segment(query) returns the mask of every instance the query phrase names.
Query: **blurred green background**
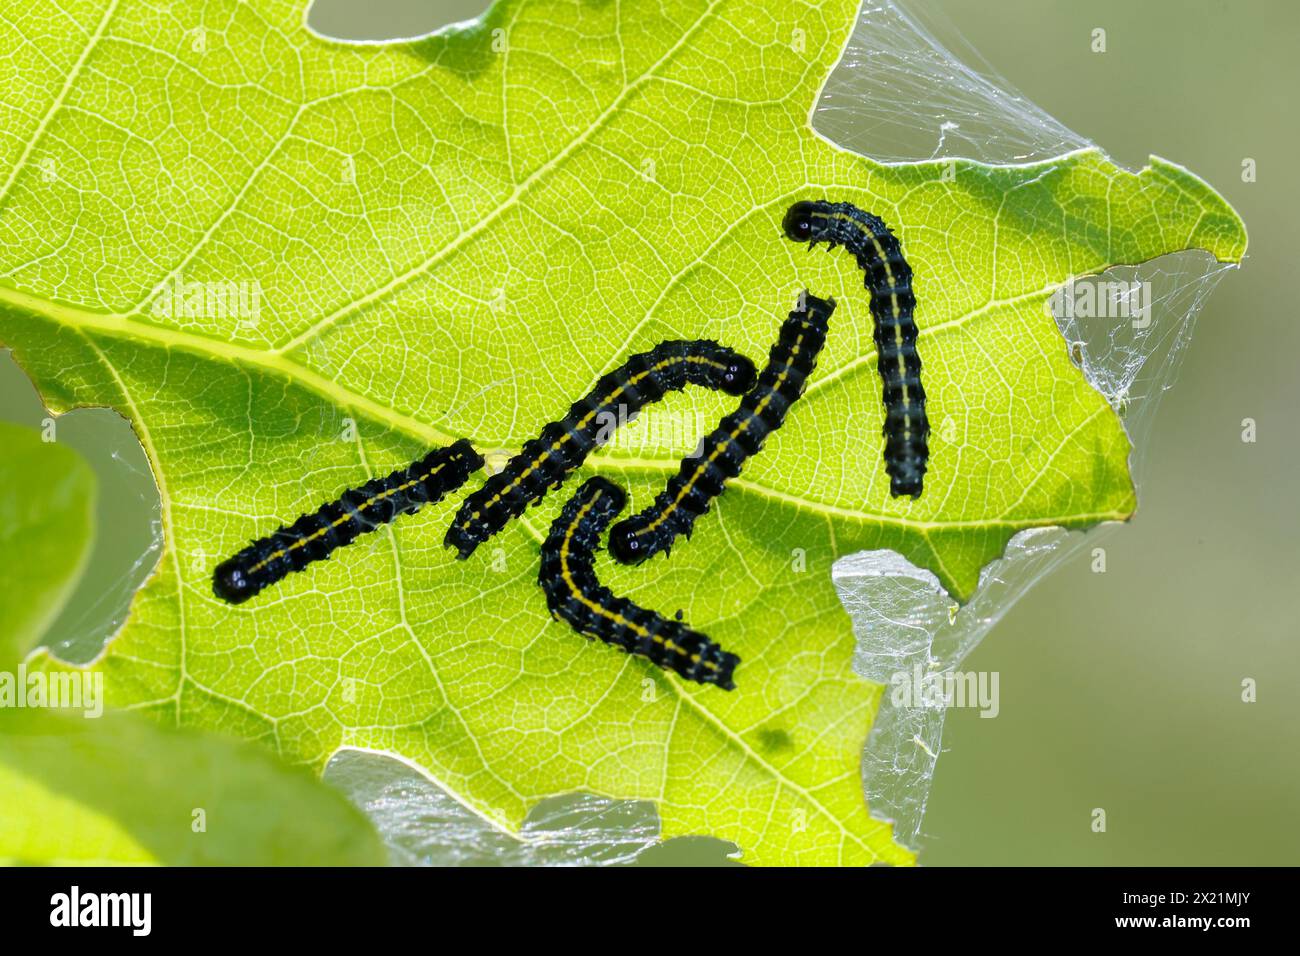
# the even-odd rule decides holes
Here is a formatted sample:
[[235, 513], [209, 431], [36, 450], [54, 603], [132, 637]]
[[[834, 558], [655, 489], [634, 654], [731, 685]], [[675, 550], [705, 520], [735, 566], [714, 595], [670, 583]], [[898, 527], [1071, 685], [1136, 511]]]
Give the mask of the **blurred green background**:
[[[1295, 412], [1300, 407], [1299, 340], [1293, 301], [1297, 270], [1279, 251], [1295, 247], [1299, 191], [1293, 163], [1300, 141], [1296, 120], [1298, 7], [1285, 2], [1041, 2], [1001, 0], [994, 6], [949, 0], [937, 5], [989, 63], [1030, 99], [1133, 169], [1155, 152], [1203, 175], [1240, 211], [1251, 235], [1245, 268], [1225, 276], [1204, 310], [1174, 388], [1162, 402], [1145, 456], [1138, 517], [1104, 538], [1108, 573], [1094, 574], [1084, 549], [1013, 608], [963, 667], [1001, 672], [1001, 714], [991, 721], [970, 710], [950, 711], [926, 825], [925, 864], [1294, 864], [1300, 861], [1300, 831], [1291, 812], [1300, 802], [1300, 635], [1293, 604], [1300, 587], [1300, 459]], [[1094, 27], [1107, 29], [1107, 53], [1089, 51]], [[1090, 831], [1093, 807], [1107, 810], [1107, 833]], [[1258, 702], [1241, 702], [1241, 680], [1258, 681]], [[1257, 443], [1241, 442], [1241, 420], [1258, 422]], [[1241, 181], [1244, 157], [1257, 160], [1257, 182]]]
[[[962, 668], [1001, 672], [1001, 712], [991, 721], [961, 708], [950, 713], [924, 831], [923, 864], [1294, 864], [1300, 861], [1300, 832], [1291, 812], [1300, 802], [1300, 639], [1292, 603], [1300, 590], [1300, 451], [1294, 414], [1300, 403], [1300, 339], [1290, 302], [1297, 269], [1280, 252], [1296, 248], [1298, 126], [1295, 106], [1300, 10], [1288, 2], [1193, 0], [1068, 2], [927, 0], [916, 7], [944, 19], [1021, 93], [1134, 169], [1152, 152], [1191, 168], [1223, 193], [1246, 220], [1252, 242], [1245, 268], [1225, 276], [1203, 312], [1174, 389], [1164, 398], [1144, 460], [1138, 517], [1104, 538], [1108, 572], [1094, 575], [1086, 548], [1017, 604]], [[54, 628], [55, 635], [84, 633], [93, 620], [105, 628], [123, 609], [87, 598], [133, 565], [151, 539], [152, 509], [141, 452], [125, 423], [104, 412], [79, 411], [60, 424], [60, 439], [85, 452], [101, 476], [101, 532], [81, 601]], [[363, 5], [332, 0], [314, 10], [312, 24], [334, 36], [407, 36], [481, 12], [483, 0], [375, 0]], [[0, 418], [39, 426], [43, 413], [28, 383], [6, 354], [0, 362]], [[666, 855], [673, 862], [718, 861], [717, 848], [697, 841]], [[1107, 53], [1090, 52], [1091, 30], [1107, 29]], [[1258, 681], [1258, 702], [1242, 703], [1241, 682]], [[1257, 421], [1258, 442], [1242, 443], [1241, 421]], [[1242, 160], [1257, 160], [1257, 182], [1242, 182]], [[1104, 807], [1108, 830], [1094, 834], [1091, 813]]]

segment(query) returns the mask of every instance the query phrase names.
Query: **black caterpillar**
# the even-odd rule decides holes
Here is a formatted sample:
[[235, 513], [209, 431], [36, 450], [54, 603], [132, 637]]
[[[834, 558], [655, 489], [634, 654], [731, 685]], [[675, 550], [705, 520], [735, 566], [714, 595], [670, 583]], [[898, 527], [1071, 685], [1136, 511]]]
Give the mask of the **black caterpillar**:
[[733, 673], [740, 658], [723, 650], [706, 636], [614, 594], [597, 580], [594, 570], [594, 557], [602, 532], [626, 504], [626, 492], [606, 479], [595, 476], [584, 483], [564, 506], [541, 549], [541, 566], [538, 579], [553, 617], [569, 624], [574, 630], [640, 656], [687, 679], [734, 690]]
[[445, 537], [445, 546], [456, 549], [462, 560], [553, 487], [557, 486], [597, 447], [609, 439], [611, 423], [618, 424], [667, 393], [695, 384], [740, 396], [751, 388], [755, 379], [755, 367], [749, 359], [713, 341], [666, 341], [648, 352], [635, 354], [620, 368], [602, 377], [593, 390], [572, 406], [564, 419], [545, 425], [539, 438], [528, 441], [519, 453], [464, 501]]
[[465, 482], [471, 474], [485, 464], [468, 440], [462, 440], [433, 452], [409, 466], [345, 492], [336, 500], [322, 505], [316, 512], [302, 516], [292, 524], [256, 541], [214, 569], [213, 588], [217, 596], [233, 604], [242, 604], [270, 585], [313, 562], [327, 558], [331, 552], [403, 514], [412, 514], [427, 504], [435, 503]]
[[885, 463], [891, 482], [891, 496], [921, 496], [927, 463], [929, 426], [926, 411], [926, 396], [920, 380], [921, 360], [915, 344], [919, 332], [914, 320], [916, 302], [912, 289], [912, 270], [902, 254], [900, 243], [881, 219], [848, 203], [801, 201], [791, 206], [783, 220], [784, 233], [793, 241], [809, 241], [810, 248], [823, 241], [832, 248], [842, 244], [855, 258], [864, 275], [864, 284], [869, 293], [879, 374], [883, 384]]
[[699, 455], [684, 459], [679, 470], [649, 508], [615, 525], [610, 534], [610, 551], [623, 564], [639, 563], [661, 551], [667, 552], [678, 534], [689, 535], [696, 517], [706, 513], [713, 498], [723, 493], [726, 481], [738, 476], [746, 459], [760, 451], [768, 434], [781, 426], [789, 408], [802, 393], [824, 343], [835, 300], [822, 300], [804, 291], [798, 306], [782, 324], [777, 343], [771, 348], [769, 360], [753, 389], [744, 395], [737, 410], [722, 419], [718, 427], [705, 438]]

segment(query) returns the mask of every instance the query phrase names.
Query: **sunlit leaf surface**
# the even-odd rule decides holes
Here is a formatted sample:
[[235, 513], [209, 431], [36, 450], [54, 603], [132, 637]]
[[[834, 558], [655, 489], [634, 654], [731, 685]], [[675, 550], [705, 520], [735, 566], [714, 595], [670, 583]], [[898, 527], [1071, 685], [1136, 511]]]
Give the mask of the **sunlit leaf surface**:
[[[1194, 246], [1236, 260], [1246, 241], [1237, 215], [1198, 178], [1163, 161], [1132, 175], [1092, 151], [1017, 169], [945, 162], [888, 168], [836, 148], [811, 132], [808, 113], [852, 26], [857, 0], [502, 1], [474, 29], [388, 47], [334, 45], [307, 32], [299, 4], [258, 0], [165, 5], [89, 0], [75, 5], [25, 4], [0, 25], [0, 233], [5, 264], [0, 332], [53, 405], [112, 404], [133, 421], [162, 491], [167, 553], [102, 662], [112, 703], [143, 708], [166, 720], [242, 733], [316, 768], [342, 743], [398, 753], [490, 819], [510, 829], [544, 796], [576, 790], [657, 801], [665, 836], [700, 832], [736, 842], [748, 863], [910, 861], [864, 806], [858, 761], [881, 691], [851, 672], [852, 634], [828, 573], [834, 557], [864, 548], [894, 548], [964, 598], [1015, 531], [1044, 524], [1084, 527], [1133, 512], [1127, 439], [1115, 415], [1071, 363], [1045, 301], [1069, 277]], [[440, 546], [454, 501], [407, 519], [238, 609], [213, 598], [209, 576], [216, 560], [326, 498], [459, 436], [486, 450], [516, 448], [627, 355], [669, 337], [714, 337], [761, 360], [801, 287], [841, 302], [809, 393], [687, 545], [639, 570], [600, 566], [610, 585], [705, 630], [743, 658], [736, 693], [691, 687], [550, 622], [535, 581], [538, 542], [562, 501], [557, 493], [464, 564]], [[849, 199], [895, 226], [914, 269], [933, 440], [924, 496], [893, 501], [880, 459], [880, 407], [867, 298], [849, 257], [796, 247], [781, 236], [780, 217], [795, 198]], [[646, 503], [729, 401], [698, 393], [676, 396], [589, 464]], [[210, 304], [169, 311], [157, 291], [199, 282], [246, 292], [233, 316]]]

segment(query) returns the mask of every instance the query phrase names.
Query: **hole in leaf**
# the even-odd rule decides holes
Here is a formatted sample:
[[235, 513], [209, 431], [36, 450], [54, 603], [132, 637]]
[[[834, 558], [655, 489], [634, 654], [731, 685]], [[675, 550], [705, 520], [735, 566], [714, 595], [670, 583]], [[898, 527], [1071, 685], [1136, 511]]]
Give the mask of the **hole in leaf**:
[[7, 350], [0, 350], [0, 414], [6, 419], [42, 431], [52, 427], [55, 440], [82, 453], [96, 474], [99, 486], [95, 542], [84, 572], [69, 600], [39, 642], [60, 659], [73, 664], [84, 664], [94, 659], [125, 622], [134, 594], [154, 572], [163, 544], [160, 497], [145, 454], [129, 423], [117, 412], [104, 408], [81, 408], [56, 417], [44, 408], [31, 382]]
[[352, 42], [410, 39], [426, 36], [445, 27], [474, 19], [483, 13], [490, 5], [491, 0], [436, 0], [432, 3], [412, 3], [407, 0], [371, 0], [363, 5], [351, 0], [314, 0], [308, 11], [307, 22], [310, 29], [327, 38]]
[[322, 777], [343, 792], [372, 820], [389, 849], [391, 863], [398, 865], [482, 865], [487, 866], [621, 864], [663, 866], [732, 864], [733, 844], [707, 837], [682, 837], [659, 843], [660, 826], [655, 806], [651, 801], [613, 800], [587, 793], [572, 793], [544, 800], [528, 813], [520, 838], [500, 830], [405, 762], [380, 753], [343, 749], [330, 758]]

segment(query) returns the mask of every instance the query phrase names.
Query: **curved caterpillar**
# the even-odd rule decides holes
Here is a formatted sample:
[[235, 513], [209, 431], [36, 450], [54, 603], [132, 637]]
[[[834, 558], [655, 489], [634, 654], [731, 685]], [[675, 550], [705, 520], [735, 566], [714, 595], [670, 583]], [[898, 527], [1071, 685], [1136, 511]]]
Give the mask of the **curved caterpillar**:
[[594, 570], [594, 555], [604, 530], [626, 504], [626, 492], [606, 479], [595, 476], [584, 483], [564, 506], [542, 547], [539, 581], [552, 616], [569, 624], [574, 630], [640, 656], [687, 679], [734, 690], [732, 675], [740, 658], [724, 650], [705, 635], [614, 594], [597, 580]]
[[221, 564], [214, 570], [213, 585], [215, 595], [232, 604], [242, 604], [270, 585], [316, 561], [326, 559], [334, 549], [349, 544], [362, 534], [394, 520], [398, 515], [416, 513], [423, 505], [435, 503], [465, 482], [471, 474], [485, 463], [467, 439], [434, 451], [411, 465], [343, 493], [337, 500], [322, 505], [316, 512], [301, 516], [293, 524], [257, 540]]
[[811, 249], [819, 242], [827, 242], [832, 249], [842, 244], [855, 258], [864, 275], [864, 284], [869, 293], [879, 374], [883, 384], [885, 463], [891, 482], [891, 496], [921, 496], [927, 463], [929, 426], [926, 411], [926, 396], [920, 380], [921, 360], [915, 344], [919, 332], [914, 320], [916, 302], [912, 289], [912, 271], [902, 253], [899, 241], [880, 218], [848, 203], [801, 201], [791, 206], [783, 220], [784, 233], [791, 241], [808, 241]]
[[625, 564], [639, 563], [661, 551], [667, 552], [678, 534], [690, 534], [695, 518], [707, 512], [711, 500], [724, 492], [726, 481], [738, 476], [746, 459], [760, 451], [768, 434], [782, 425], [790, 405], [800, 397], [825, 340], [829, 320], [836, 306], [833, 299], [822, 300], [804, 291], [800, 296], [800, 304], [782, 324], [777, 342], [770, 350], [769, 360], [752, 390], [743, 396], [737, 410], [722, 419], [718, 427], [705, 438], [698, 456], [684, 459], [679, 470], [649, 508], [615, 525], [610, 534], [610, 549], [615, 558]]
[[455, 549], [462, 560], [553, 487], [558, 485], [585, 460], [590, 451], [607, 441], [612, 427], [666, 394], [692, 383], [740, 396], [754, 384], [755, 368], [751, 360], [711, 340], [664, 342], [649, 351], [632, 356], [622, 367], [602, 377], [593, 390], [573, 405], [564, 419], [544, 426], [539, 437], [524, 444], [522, 451], [464, 501], [446, 534], [444, 544]]

